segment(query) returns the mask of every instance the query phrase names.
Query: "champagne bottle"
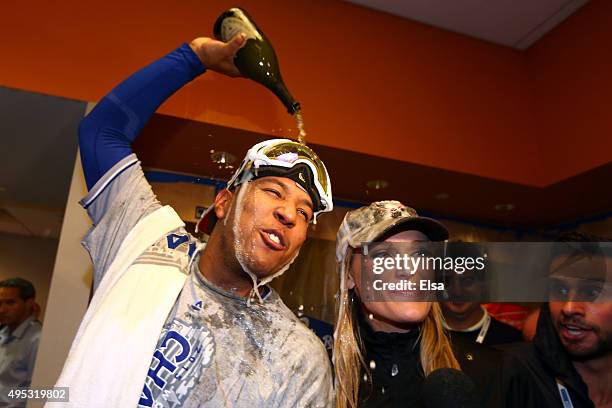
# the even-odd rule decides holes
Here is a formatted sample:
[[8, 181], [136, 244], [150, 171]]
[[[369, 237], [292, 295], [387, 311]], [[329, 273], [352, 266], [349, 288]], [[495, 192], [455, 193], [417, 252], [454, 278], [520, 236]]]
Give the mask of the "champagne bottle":
[[300, 112], [300, 104], [292, 97], [282, 79], [277, 57], [271, 44], [264, 34], [256, 25], [244, 9], [232, 8], [223, 13], [215, 22], [213, 30], [214, 35], [218, 40], [226, 42], [242, 32], [246, 35], [247, 42], [236, 54], [234, 62], [242, 75], [263, 85], [272, 91], [282, 102], [290, 114], [295, 115]]

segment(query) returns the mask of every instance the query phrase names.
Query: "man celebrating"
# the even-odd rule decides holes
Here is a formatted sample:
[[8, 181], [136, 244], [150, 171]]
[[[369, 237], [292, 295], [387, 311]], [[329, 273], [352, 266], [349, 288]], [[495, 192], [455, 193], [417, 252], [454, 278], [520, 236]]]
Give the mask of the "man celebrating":
[[177, 90], [207, 69], [233, 76], [239, 75], [232, 58], [246, 40], [241, 34], [227, 44], [207, 38], [196, 39], [141, 70], [112, 90], [80, 124], [80, 148], [89, 194], [81, 201], [95, 224], [83, 242], [94, 260], [94, 296], [76, 337], [57, 385], [70, 387], [70, 402], [66, 406], [83, 407], [303, 407], [331, 406], [332, 396], [330, 365], [323, 345], [289, 310], [274, 291], [265, 284], [288, 268], [305, 240], [309, 224], [321, 213], [332, 210], [331, 186], [325, 166], [310, 148], [286, 139], [267, 140], [252, 147], [225, 189], [218, 193], [214, 203], [197, 226], [211, 237], [205, 245], [188, 234], [174, 210], [157, 202], [129, 145], [160, 104]]
[[612, 269], [612, 246], [608, 243], [598, 243], [583, 235], [572, 234], [561, 238], [555, 245], [549, 269], [551, 281], [551, 302], [542, 306], [533, 343], [527, 343], [503, 346], [517, 359], [510, 359], [507, 371], [510, 386], [507, 390], [507, 407], [612, 407], [612, 304], [607, 276]]
[[15, 278], [0, 281], [0, 323], [2, 327], [0, 331], [0, 406], [25, 406], [25, 401], [17, 401], [13, 398], [8, 397], [9, 390], [21, 387], [29, 387], [30, 385], [41, 332], [41, 324], [34, 317], [35, 297], [35, 290], [31, 282], [21, 278]]

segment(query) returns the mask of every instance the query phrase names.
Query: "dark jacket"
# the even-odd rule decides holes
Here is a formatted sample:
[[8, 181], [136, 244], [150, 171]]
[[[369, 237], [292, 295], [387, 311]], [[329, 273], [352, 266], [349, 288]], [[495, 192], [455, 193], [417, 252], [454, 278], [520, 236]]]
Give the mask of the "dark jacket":
[[[361, 338], [365, 347], [365, 362], [370, 366], [371, 382], [361, 381], [360, 392], [360, 407], [421, 407], [421, 389], [425, 378], [420, 360], [420, 352], [418, 340], [419, 332], [415, 330], [407, 333], [395, 333], [375, 332], [365, 321], [361, 313], [357, 313]], [[501, 387], [502, 353], [497, 350], [490, 349], [474, 342], [460, 340], [452, 346], [454, 353], [463, 371], [474, 383], [483, 407], [500, 407], [499, 398], [501, 394]]]
[[542, 306], [536, 332], [533, 343], [520, 343], [498, 347], [507, 353], [504, 365], [504, 374], [505, 406], [509, 408], [563, 407], [556, 379], [559, 379], [568, 391], [574, 408], [593, 408], [594, 406], [588, 395], [588, 388], [575, 369], [554, 328], [548, 304]]
[[[485, 346], [494, 346], [509, 343], [519, 342], [523, 341], [522, 335], [520, 331], [509, 325], [499, 321], [491, 316], [491, 322], [483, 342], [481, 343]], [[451, 331], [451, 338], [455, 341], [454, 339], [461, 337], [475, 342], [481, 330], [479, 329], [467, 332], [457, 331]]]

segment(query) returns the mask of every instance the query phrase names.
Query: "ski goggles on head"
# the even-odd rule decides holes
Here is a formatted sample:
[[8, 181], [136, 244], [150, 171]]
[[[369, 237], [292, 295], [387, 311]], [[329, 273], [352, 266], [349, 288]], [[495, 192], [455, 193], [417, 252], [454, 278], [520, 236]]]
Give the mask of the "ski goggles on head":
[[309, 194], [313, 202], [313, 209], [316, 217], [319, 213], [331, 211], [333, 207], [330, 179], [325, 166], [313, 150], [306, 145], [287, 139], [272, 139], [257, 144], [249, 150], [240, 167], [228, 183], [227, 188], [230, 189], [250, 180], [267, 176], [287, 177], [295, 181]]
[[[270, 139], [254, 145], [247, 153], [240, 166], [229, 181], [226, 188], [230, 190], [242, 184], [261, 177], [272, 176], [290, 178], [308, 193], [313, 203], [313, 223], [320, 213], [332, 211], [333, 205], [330, 179], [325, 166], [313, 150], [307, 146], [289, 139]], [[211, 207], [203, 216], [197, 227], [198, 231], [210, 233], [215, 222], [214, 212]]]

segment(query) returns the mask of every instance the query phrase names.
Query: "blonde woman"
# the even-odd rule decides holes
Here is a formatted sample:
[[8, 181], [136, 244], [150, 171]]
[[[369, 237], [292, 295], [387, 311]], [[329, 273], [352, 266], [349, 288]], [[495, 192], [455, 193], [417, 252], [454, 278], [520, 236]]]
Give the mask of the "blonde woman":
[[360, 277], [368, 268], [362, 269], [362, 262], [369, 262], [376, 257], [376, 245], [370, 245], [369, 254], [363, 254], [362, 243], [381, 242], [418, 251], [419, 245], [448, 239], [448, 230], [440, 223], [430, 218], [417, 216], [416, 211], [396, 201], [381, 201], [347, 213], [338, 232], [336, 252], [340, 276], [340, 294], [335, 334], [333, 359], [336, 377], [336, 408], [414, 406], [420, 406], [421, 386], [426, 376], [440, 368], [461, 369], [443, 326], [441, 310], [437, 303], [420, 299], [411, 299], [409, 293], [399, 292], [403, 299], [396, 299], [372, 301], [367, 295], [369, 288]]

